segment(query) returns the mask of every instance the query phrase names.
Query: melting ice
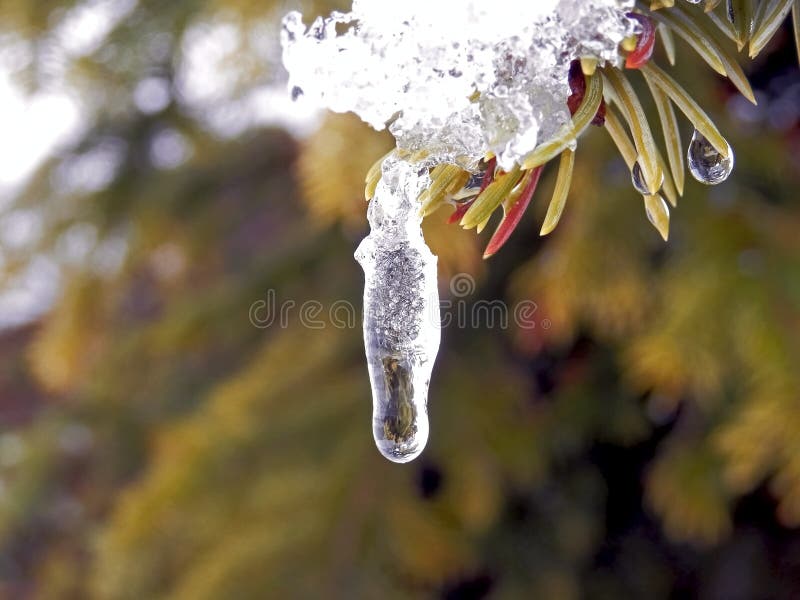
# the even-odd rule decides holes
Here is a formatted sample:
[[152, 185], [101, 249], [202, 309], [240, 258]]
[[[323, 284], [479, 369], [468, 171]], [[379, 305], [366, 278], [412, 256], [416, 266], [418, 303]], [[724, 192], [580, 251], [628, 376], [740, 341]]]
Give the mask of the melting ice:
[[[625, 17], [634, 0], [493, 0], [485, 3], [466, 0], [405, 0], [399, 3], [382, 0], [353, 0], [352, 11], [317, 19], [307, 28], [298, 12], [286, 15], [282, 32], [283, 58], [290, 75], [289, 86], [294, 96], [301, 94], [336, 112], [354, 112], [376, 129], [390, 128], [400, 152], [384, 162], [381, 180], [369, 209], [370, 233], [355, 254], [365, 273], [364, 340], [373, 393], [373, 433], [380, 451], [392, 461], [407, 462], [420, 454], [428, 438], [427, 397], [429, 382], [440, 339], [436, 263], [421, 234], [417, 198], [429, 182], [427, 169], [439, 163], [453, 163], [473, 171], [489, 151], [497, 156], [499, 167], [508, 170], [569, 121], [567, 76], [571, 60], [589, 56], [603, 63], [618, 63], [618, 43], [633, 32], [633, 23]], [[396, 156], [413, 157], [413, 164]]]
[[417, 199], [427, 183], [427, 175], [418, 175], [420, 168], [390, 156], [383, 164], [383, 175], [369, 208], [370, 233], [359, 246], [355, 256], [365, 271], [364, 314], [364, 340], [373, 396], [373, 433], [378, 448], [385, 457], [396, 462], [408, 462], [422, 452], [428, 437], [427, 397], [432, 368], [438, 350], [440, 338], [440, 320], [437, 281], [437, 261], [422, 237]]

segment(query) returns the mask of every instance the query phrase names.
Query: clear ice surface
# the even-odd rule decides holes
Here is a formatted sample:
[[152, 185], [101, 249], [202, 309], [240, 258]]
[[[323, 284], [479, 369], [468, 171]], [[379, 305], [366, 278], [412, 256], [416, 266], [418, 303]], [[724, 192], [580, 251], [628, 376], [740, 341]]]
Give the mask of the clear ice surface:
[[351, 11], [317, 19], [306, 29], [299, 12], [290, 12], [284, 19], [282, 33], [283, 59], [290, 75], [289, 88], [337, 112], [353, 111], [376, 129], [390, 128], [399, 148], [413, 154], [423, 150], [430, 165], [447, 161], [472, 170], [488, 150], [497, 155], [500, 167], [508, 169], [568, 121], [568, 67], [573, 58], [594, 57], [602, 63], [618, 63], [618, 43], [635, 29], [625, 13], [633, 7], [633, 0], [493, 0], [485, 3], [466, 0], [405, 0], [399, 3], [382, 0], [354, 0]]
[[379, 450], [387, 458], [395, 462], [408, 462], [422, 453], [428, 438], [427, 394], [433, 366], [439, 347], [441, 323], [437, 282], [437, 260], [424, 241], [420, 227], [418, 196], [428, 183], [426, 170], [391, 156], [383, 164], [383, 174], [370, 205], [368, 215], [372, 231], [361, 243], [355, 255], [365, 272], [364, 311], [363, 323], [365, 348], [373, 395], [373, 434]]

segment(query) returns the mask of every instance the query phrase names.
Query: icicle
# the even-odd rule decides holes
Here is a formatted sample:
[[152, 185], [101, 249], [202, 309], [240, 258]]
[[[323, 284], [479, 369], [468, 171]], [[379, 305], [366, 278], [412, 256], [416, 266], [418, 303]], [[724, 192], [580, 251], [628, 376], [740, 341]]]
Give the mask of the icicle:
[[440, 319], [437, 283], [437, 258], [431, 253], [422, 236], [417, 198], [429, 182], [426, 171], [394, 157], [384, 160], [383, 174], [369, 208], [370, 233], [361, 243], [355, 254], [365, 273], [363, 332], [373, 398], [373, 433], [378, 450], [389, 460], [400, 463], [412, 460], [422, 452], [428, 439], [427, 395], [432, 369], [440, 343]]

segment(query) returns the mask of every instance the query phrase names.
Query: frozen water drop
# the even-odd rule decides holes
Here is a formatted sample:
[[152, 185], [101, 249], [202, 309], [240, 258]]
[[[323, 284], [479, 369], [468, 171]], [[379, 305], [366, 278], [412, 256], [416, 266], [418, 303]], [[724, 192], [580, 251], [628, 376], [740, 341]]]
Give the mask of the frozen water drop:
[[714, 185], [724, 182], [732, 172], [734, 165], [734, 156], [733, 149], [728, 145], [728, 157], [724, 156], [701, 134], [695, 129], [687, 154], [689, 169], [695, 179], [700, 182], [709, 185]]

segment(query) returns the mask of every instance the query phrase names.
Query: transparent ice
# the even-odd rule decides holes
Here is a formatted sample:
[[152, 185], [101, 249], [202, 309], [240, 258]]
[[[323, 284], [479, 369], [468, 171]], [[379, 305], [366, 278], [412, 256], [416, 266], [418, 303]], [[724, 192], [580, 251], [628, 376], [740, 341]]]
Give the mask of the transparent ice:
[[390, 156], [383, 164], [383, 174], [370, 205], [368, 217], [372, 228], [370, 233], [361, 243], [355, 254], [365, 273], [364, 312], [364, 340], [373, 396], [373, 433], [378, 448], [385, 457], [395, 462], [409, 462], [422, 452], [428, 437], [427, 397], [430, 379], [440, 340], [440, 319], [437, 280], [437, 258], [431, 253], [422, 236], [417, 198], [427, 184], [426, 168], [420, 176], [420, 167]]
[[417, 198], [429, 183], [428, 168], [441, 163], [457, 164], [475, 173], [487, 152], [495, 153], [499, 167], [508, 170], [570, 120], [567, 105], [569, 64], [576, 58], [596, 58], [600, 64], [619, 62], [618, 44], [635, 29], [625, 14], [633, 7], [633, 0], [494, 0], [480, 3], [473, 0], [405, 0], [399, 3], [382, 0], [354, 0], [350, 13], [336, 12], [305, 27], [298, 11], [284, 17], [282, 33], [283, 58], [290, 75], [289, 85], [293, 98], [301, 95], [336, 112], [352, 111], [378, 130], [388, 127], [396, 140], [398, 152], [384, 161], [381, 179], [369, 209], [370, 232], [355, 254], [365, 273], [364, 339], [373, 395], [373, 433], [381, 454], [396, 462], [407, 462], [420, 454], [428, 439], [427, 399], [429, 383], [441, 336], [435, 257], [429, 250], [421, 234]]

